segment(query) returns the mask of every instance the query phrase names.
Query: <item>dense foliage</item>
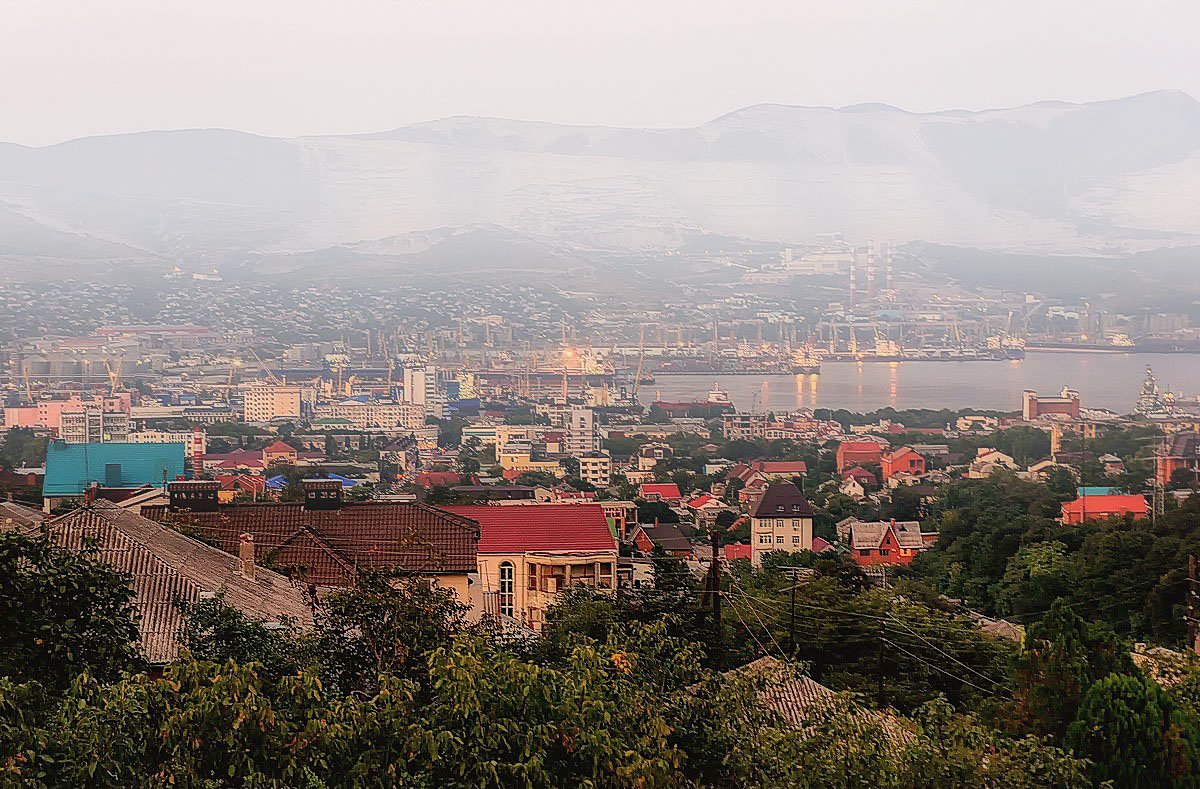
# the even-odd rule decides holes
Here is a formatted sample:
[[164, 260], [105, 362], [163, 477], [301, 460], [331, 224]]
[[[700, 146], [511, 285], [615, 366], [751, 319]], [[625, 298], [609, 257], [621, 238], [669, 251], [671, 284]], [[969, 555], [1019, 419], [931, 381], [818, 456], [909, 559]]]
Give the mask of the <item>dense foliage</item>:
[[1037, 620], [1061, 597], [1086, 619], [1107, 622], [1121, 635], [1178, 645], [1184, 638], [1183, 604], [1188, 554], [1200, 553], [1200, 497], [1194, 497], [1155, 520], [1114, 519], [1067, 526], [1056, 521], [1064, 493], [1044, 484], [1026, 482], [1006, 473], [986, 479], [957, 481], [943, 488], [928, 527], [941, 533], [937, 545], [914, 563], [913, 572], [941, 591], [982, 612], [1025, 622]]

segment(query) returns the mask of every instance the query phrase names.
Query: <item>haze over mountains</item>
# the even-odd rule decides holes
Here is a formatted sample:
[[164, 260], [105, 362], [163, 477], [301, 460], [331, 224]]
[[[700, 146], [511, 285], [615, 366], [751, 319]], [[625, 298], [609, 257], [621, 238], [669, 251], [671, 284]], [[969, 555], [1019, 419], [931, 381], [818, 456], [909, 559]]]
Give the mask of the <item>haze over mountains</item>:
[[[225, 266], [253, 260], [261, 269], [283, 273], [333, 258], [370, 260], [377, 266], [492, 255], [497, 245], [462, 242], [462, 235], [497, 239], [511, 265], [558, 265], [577, 256], [645, 254], [676, 249], [703, 233], [768, 242], [797, 243], [826, 232], [992, 249], [1054, 253], [1112, 253], [1200, 243], [1200, 103], [1181, 92], [1165, 91], [1092, 104], [1041, 103], [1013, 109], [916, 114], [879, 104], [836, 109], [765, 105], [747, 107], [692, 129], [657, 130], [586, 127], [462, 116], [368, 135], [277, 139], [224, 130], [161, 131], [81, 139], [39, 149], [0, 143], [0, 261], [16, 266], [46, 259]], [[444, 254], [457, 237], [462, 255]]]

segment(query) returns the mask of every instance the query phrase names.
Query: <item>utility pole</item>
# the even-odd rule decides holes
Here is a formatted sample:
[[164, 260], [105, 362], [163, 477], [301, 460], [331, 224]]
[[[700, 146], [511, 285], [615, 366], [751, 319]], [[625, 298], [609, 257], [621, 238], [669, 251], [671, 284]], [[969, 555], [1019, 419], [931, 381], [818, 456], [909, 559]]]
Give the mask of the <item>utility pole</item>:
[[1190, 554], [1188, 568], [1188, 595], [1187, 606], [1188, 628], [1188, 647], [1191, 651], [1196, 652], [1197, 625], [1196, 614], [1197, 586], [1197, 559], [1195, 555]]
[[884, 657], [883, 646], [883, 622], [881, 619], [878, 625], [877, 642], [877, 666], [876, 671], [877, 675], [876, 704], [879, 708], [883, 706], [884, 680], [884, 672], [883, 661]]
[[794, 658], [796, 652], [796, 596], [798, 583], [796, 577], [793, 576], [791, 590], [790, 624], [789, 631], [789, 650]]
[[714, 663], [719, 672], [722, 665], [722, 654], [721, 643], [722, 639], [721, 620], [721, 584], [719, 559], [720, 547], [720, 529], [713, 523], [711, 541], [713, 557], [712, 558], [710, 586], [712, 597], [712, 606], [714, 633], [712, 648]]

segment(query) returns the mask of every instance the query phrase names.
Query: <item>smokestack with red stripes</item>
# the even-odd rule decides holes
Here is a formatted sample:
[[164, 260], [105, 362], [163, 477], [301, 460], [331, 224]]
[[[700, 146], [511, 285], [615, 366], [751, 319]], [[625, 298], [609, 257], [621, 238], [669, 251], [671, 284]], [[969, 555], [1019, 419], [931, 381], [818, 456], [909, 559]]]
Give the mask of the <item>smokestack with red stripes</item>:
[[849, 280], [849, 301], [851, 307], [855, 306], [856, 302], [857, 254], [857, 250], [852, 248], [850, 259]]
[[887, 250], [885, 274], [886, 290], [893, 291], [893, 242], [889, 239]]
[[868, 301], [872, 301], [876, 298], [875, 277], [874, 239], [872, 238], [868, 240], [867, 255], [867, 295]]

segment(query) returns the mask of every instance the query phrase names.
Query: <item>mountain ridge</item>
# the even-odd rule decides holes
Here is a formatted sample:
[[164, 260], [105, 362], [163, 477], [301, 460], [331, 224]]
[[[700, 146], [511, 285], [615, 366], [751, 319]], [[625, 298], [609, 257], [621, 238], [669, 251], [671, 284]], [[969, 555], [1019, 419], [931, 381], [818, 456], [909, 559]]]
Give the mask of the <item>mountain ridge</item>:
[[646, 254], [675, 250], [693, 233], [710, 233], [796, 244], [821, 233], [840, 232], [855, 240], [870, 236], [962, 246], [1069, 254], [1195, 244], [1200, 237], [1200, 102], [1180, 91], [1164, 90], [1096, 102], [1037, 102], [1016, 108], [918, 113], [872, 102], [836, 108], [763, 103], [740, 108], [695, 127], [671, 129], [587, 126], [460, 115], [375, 133], [278, 138], [225, 129], [163, 130], [81, 138], [38, 148], [0, 142], [0, 209], [24, 237], [0, 247], [0, 262], [46, 255], [37, 239], [50, 237], [82, 260], [91, 246], [97, 262], [126, 247], [158, 259], [224, 261], [259, 255], [306, 253], [447, 228], [493, 226], [529, 240], [531, 248], [575, 249], [585, 253]]

